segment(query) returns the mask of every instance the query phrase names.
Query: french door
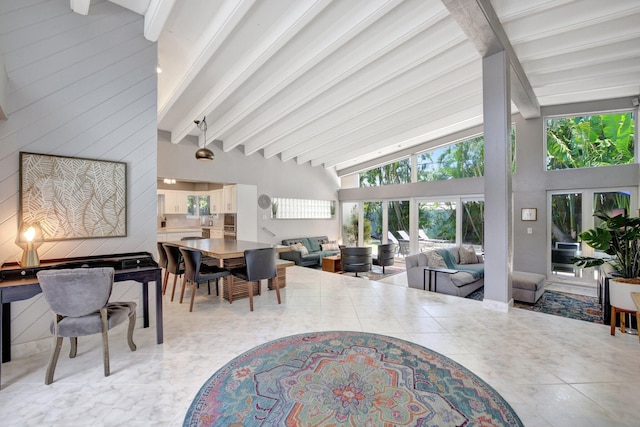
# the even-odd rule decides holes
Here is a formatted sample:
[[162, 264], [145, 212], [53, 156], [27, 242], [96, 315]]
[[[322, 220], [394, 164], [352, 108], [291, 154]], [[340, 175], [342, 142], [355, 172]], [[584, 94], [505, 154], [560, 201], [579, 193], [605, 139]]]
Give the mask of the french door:
[[598, 252], [581, 242], [579, 236], [581, 232], [597, 226], [599, 220], [593, 217], [593, 213], [599, 210], [611, 215], [624, 211], [630, 213], [631, 206], [637, 206], [637, 193], [635, 189], [627, 188], [615, 188], [611, 189], [586, 189], [567, 191], [556, 191], [548, 192], [548, 258], [547, 276], [551, 281], [595, 287], [597, 282], [597, 269], [589, 268], [578, 268], [571, 261], [571, 257], [580, 256], [608, 257], [606, 253]]

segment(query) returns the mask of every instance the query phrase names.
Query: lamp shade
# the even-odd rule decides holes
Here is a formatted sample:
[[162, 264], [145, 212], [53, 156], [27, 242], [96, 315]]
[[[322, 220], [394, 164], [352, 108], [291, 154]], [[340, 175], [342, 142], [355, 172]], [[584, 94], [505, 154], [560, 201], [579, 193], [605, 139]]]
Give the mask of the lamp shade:
[[20, 265], [24, 267], [34, 266], [38, 266], [40, 263], [37, 250], [43, 243], [43, 237], [42, 230], [39, 224], [35, 223], [30, 224], [22, 223], [19, 229], [18, 235], [16, 238], [16, 244], [23, 249], [23, 256]]
[[197, 150], [195, 154], [195, 158], [199, 160], [205, 160], [209, 161], [214, 160], [215, 156], [213, 152], [210, 150], [206, 148], [201, 148]]

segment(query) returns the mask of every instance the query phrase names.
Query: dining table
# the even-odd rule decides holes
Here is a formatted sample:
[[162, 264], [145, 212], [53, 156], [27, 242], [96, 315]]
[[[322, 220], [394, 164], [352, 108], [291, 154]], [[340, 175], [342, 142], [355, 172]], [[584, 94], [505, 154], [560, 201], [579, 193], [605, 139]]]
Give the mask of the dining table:
[[[240, 240], [217, 238], [211, 238], [209, 239], [187, 239], [178, 241], [168, 242], [177, 246], [199, 251], [204, 255], [217, 260], [217, 266], [229, 269], [245, 266], [244, 251], [248, 250], [264, 248], [274, 248], [277, 253], [291, 250], [289, 246], [274, 244]], [[226, 277], [223, 281], [223, 298], [231, 302], [236, 299], [249, 296], [249, 290], [244, 280], [236, 277], [232, 281], [230, 277]], [[287, 260], [277, 259], [277, 274], [280, 288], [286, 287], [286, 268], [296, 265], [292, 262]], [[260, 293], [260, 283], [252, 283], [254, 296]]]

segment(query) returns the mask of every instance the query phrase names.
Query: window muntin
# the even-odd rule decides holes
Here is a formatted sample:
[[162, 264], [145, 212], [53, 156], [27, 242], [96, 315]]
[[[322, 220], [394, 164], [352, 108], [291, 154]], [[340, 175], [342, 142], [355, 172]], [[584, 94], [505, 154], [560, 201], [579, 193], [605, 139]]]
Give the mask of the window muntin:
[[546, 122], [547, 170], [556, 170], [608, 166], [622, 164], [629, 164], [634, 162], [635, 121], [634, 112], [623, 112], [570, 117], [548, 118]]

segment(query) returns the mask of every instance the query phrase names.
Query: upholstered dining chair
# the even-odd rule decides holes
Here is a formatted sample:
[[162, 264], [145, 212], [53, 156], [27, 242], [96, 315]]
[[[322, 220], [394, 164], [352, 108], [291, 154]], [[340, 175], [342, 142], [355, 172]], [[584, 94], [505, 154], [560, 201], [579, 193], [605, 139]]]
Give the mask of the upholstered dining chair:
[[174, 300], [177, 278], [183, 275], [185, 271], [184, 264], [181, 253], [178, 246], [170, 243], [163, 243], [167, 258], [168, 262], [167, 269], [170, 273], [174, 275], [173, 286], [171, 296], [171, 301]]
[[278, 304], [281, 304], [281, 298], [277, 274], [276, 257], [276, 253], [275, 248], [258, 248], [260, 249], [244, 250], [245, 266], [230, 269], [231, 275], [228, 290], [228, 299], [232, 304], [233, 282], [234, 276], [247, 281], [250, 304], [250, 311], [253, 311], [253, 284], [257, 282], [258, 294], [261, 295], [261, 280], [268, 279], [276, 291]]
[[108, 302], [112, 288], [114, 276], [114, 269], [110, 267], [104, 268], [87, 268], [52, 270], [43, 270], [37, 273], [38, 280], [44, 296], [52, 311], [54, 319], [51, 325], [51, 330], [54, 336], [54, 349], [46, 373], [45, 384], [50, 385], [53, 381], [54, 373], [64, 337], [69, 337], [71, 342], [70, 358], [75, 358], [77, 354], [77, 337], [102, 333], [104, 376], [110, 376], [108, 340], [108, 330], [124, 322], [129, 319], [127, 339], [131, 351], [136, 351], [136, 346], [133, 340], [136, 316], [136, 302]]
[[162, 290], [163, 296], [166, 292], [166, 288], [169, 274], [168, 265], [167, 255], [162, 242], [157, 242], [157, 248], [159, 261], [158, 263], [161, 268], [164, 269], [163, 281], [162, 286]]
[[[618, 314], [620, 314], [620, 330], [623, 334], [625, 331], [625, 317], [626, 313], [635, 314], [638, 324], [639, 329], [640, 327], [640, 313], [631, 296], [631, 292], [640, 292], [640, 285], [625, 283], [609, 279], [609, 300], [611, 307], [611, 328], [610, 332], [614, 337]], [[640, 333], [637, 338], [640, 340]]]
[[208, 286], [211, 280], [216, 280], [216, 291], [218, 294], [218, 283], [219, 279], [230, 275], [229, 270], [220, 267], [207, 265], [202, 263], [202, 252], [180, 247], [179, 249], [185, 264], [185, 274], [180, 299], [180, 303], [182, 303], [187, 281], [193, 285], [191, 296], [189, 312], [192, 312], [193, 308], [196, 290], [198, 283], [207, 282]]

